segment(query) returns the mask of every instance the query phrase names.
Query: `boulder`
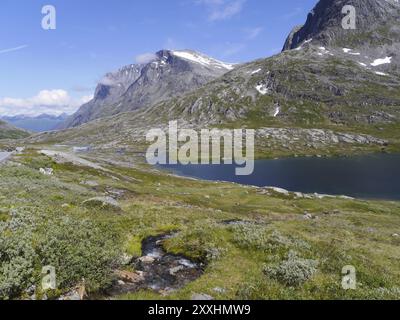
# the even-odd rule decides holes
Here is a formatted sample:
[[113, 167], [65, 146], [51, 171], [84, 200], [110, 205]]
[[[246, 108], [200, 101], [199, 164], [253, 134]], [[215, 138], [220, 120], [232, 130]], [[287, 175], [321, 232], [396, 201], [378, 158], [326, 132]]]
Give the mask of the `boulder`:
[[103, 197], [95, 197], [87, 200], [83, 202], [83, 205], [88, 206], [106, 208], [111, 208], [116, 210], [120, 210], [121, 208], [118, 202], [114, 198], [105, 196]]
[[138, 259], [139, 261], [140, 262], [144, 264], [150, 264], [154, 262], [155, 260], [156, 259], [150, 256], [144, 256]]
[[40, 168], [39, 171], [41, 174], [50, 176], [53, 175], [54, 172], [52, 168]]
[[170, 275], [174, 276], [175, 275], [179, 272], [185, 269], [185, 267], [181, 265], [170, 269], [169, 271]]
[[206, 294], [198, 294], [196, 293], [192, 295], [191, 300], [194, 301], [210, 301], [215, 299], [211, 296]]
[[144, 281], [145, 279], [144, 274], [145, 276], [144, 272], [140, 271], [134, 272], [118, 270], [114, 272], [115, 273], [119, 279], [119, 281], [123, 282], [125, 285], [126, 281], [128, 283], [138, 283]]

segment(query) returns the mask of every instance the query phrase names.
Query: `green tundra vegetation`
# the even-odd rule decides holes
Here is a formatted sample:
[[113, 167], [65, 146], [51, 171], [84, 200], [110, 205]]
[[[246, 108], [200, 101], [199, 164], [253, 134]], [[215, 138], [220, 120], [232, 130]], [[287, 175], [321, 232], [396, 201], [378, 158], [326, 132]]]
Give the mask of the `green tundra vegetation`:
[[[164, 249], [168, 252], [182, 255], [205, 264], [203, 276], [180, 289], [161, 296], [158, 292], [143, 290], [112, 298], [119, 299], [189, 299], [195, 293], [207, 294], [219, 299], [400, 299], [400, 203], [389, 201], [371, 201], [340, 198], [298, 198], [273, 192], [267, 193], [260, 188], [227, 183], [200, 181], [173, 176], [142, 165], [129, 168], [114, 164], [101, 163], [103, 170], [90, 168], [67, 163], [56, 163], [33, 148], [28, 148], [0, 169], [0, 299], [29, 298], [27, 289], [36, 284], [36, 297], [58, 298], [85, 279], [86, 291], [97, 296], [111, 283], [116, 269], [132, 270], [132, 266], [124, 267], [121, 260], [122, 255], [141, 256], [141, 243], [144, 238], [174, 231], [177, 235], [165, 241]], [[41, 270], [44, 265], [53, 265], [57, 271], [58, 290], [41, 292]], [[342, 290], [342, 267], [353, 265], [357, 272], [357, 290]], [[90, 198], [102, 196], [110, 192], [120, 193], [118, 209], [86, 202]], [[52, 168], [55, 172], [50, 177], [39, 173], [39, 168]], [[230, 224], [225, 222], [238, 220], [242, 223]]]

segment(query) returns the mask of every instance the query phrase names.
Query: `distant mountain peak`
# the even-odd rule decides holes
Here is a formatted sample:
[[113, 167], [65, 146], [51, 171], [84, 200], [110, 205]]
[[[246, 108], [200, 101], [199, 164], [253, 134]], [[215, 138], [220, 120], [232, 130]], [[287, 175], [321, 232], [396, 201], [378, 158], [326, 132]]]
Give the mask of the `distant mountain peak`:
[[236, 65], [223, 62], [192, 50], [161, 50], [145, 59], [145, 63], [131, 64], [123, 67], [114, 72], [107, 73], [99, 82], [92, 101], [84, 105], [61, 126], [61, 128], [73, 127], [103, 117], [152, 106], [156, 103], [179, 96], [187, 92], [194, 90], [234, 69]]

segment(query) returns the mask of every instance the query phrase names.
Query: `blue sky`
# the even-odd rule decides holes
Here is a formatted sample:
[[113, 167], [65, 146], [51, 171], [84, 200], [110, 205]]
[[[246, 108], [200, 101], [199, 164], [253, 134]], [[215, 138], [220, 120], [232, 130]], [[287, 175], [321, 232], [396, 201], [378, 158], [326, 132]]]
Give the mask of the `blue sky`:
[[[150, 0], [144, 1], [140, 0], [2, 0], [0, 4], [0, 115], [26, 113], [37, 114], [43, 112], [52, 113], [71, 112], [92, 95], [97, 82], [105, 73], [134, 62], [136, 57], [144, 53], [156, 52], [161, 49], [193, 49], [228, 62], [243, 62], [272, 55], [279, 52], [287, 35], [293, 26], [304, 23], [308, 13], [318, 0]], [[41, 12], [43, 5], [52, 5], [56, 8], [57, 18], [57, 30], [43, 30], [41, 26], [43, 16]]]

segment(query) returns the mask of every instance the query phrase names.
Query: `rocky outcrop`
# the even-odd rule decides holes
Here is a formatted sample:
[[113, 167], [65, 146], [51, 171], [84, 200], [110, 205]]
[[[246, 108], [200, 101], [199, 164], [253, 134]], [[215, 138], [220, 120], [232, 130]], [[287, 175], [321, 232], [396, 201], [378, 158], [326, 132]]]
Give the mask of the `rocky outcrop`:
[[[321, 0], [309, 14], [306, 23], [299, 29], [295, 29], [289, 36], [284, 46], [283, 51], [300, 48], [304, 43], [309, 42], [317, 46], [321, 46], [329, 48], [340, 48], [350, 55], [355, 55], [361, 57], [370, 57], [391, 58], [390, 63], [381, 65], [380, 70], [394, 70], [400, 66], [400, 25], [399, 21], [400, 11], [400, 3], [396, 0]], [[346, 14], [342, 14], [342, 10], [347, 4], [355, 8], [355, 17], [356, 29], [346, 29], [342, 27], [342, 21]]]
[[312, 129], [288, 128], [263, 128], [256, 131], [257, 138], [264, 140], [265, 139], [278, 141], [282, 143], [287, 143], [291, 141], [303, 141], [311, 145], [317, 146], [343, 144], [354, 144], [367, 145], [367, 144], [383, 146], [387, 145], [388, 141], [374, 137], [369, 135], [334, 132], [332, 130]]
[[[380, 28], [387, 25], [391, 30], [399, 32], [398, 27], [398, 19], [400, 11], [400, 6], [398, 1], [394, 0], [321, 0], [308, 15], [306, 23], [300, 29], [296, 30], [289, 36], [283, 50], [289, 50], [299, 47], [304, 41], [312, 39], [314, 41], [326, 46], [336, 46], [346, 42], [358, 46], [356, 47], [370, 45], [379, 36], [382, 41], [390, 39], [383, 39], [386, 35], [382, 34]], [[342, 28], [342, 20], [344, 16], [342, 9], [347, 5], [352, 5], [356, 10], [356, 30], [350, 30]], [[363, 37], [368, 31], [369, 37]]]

